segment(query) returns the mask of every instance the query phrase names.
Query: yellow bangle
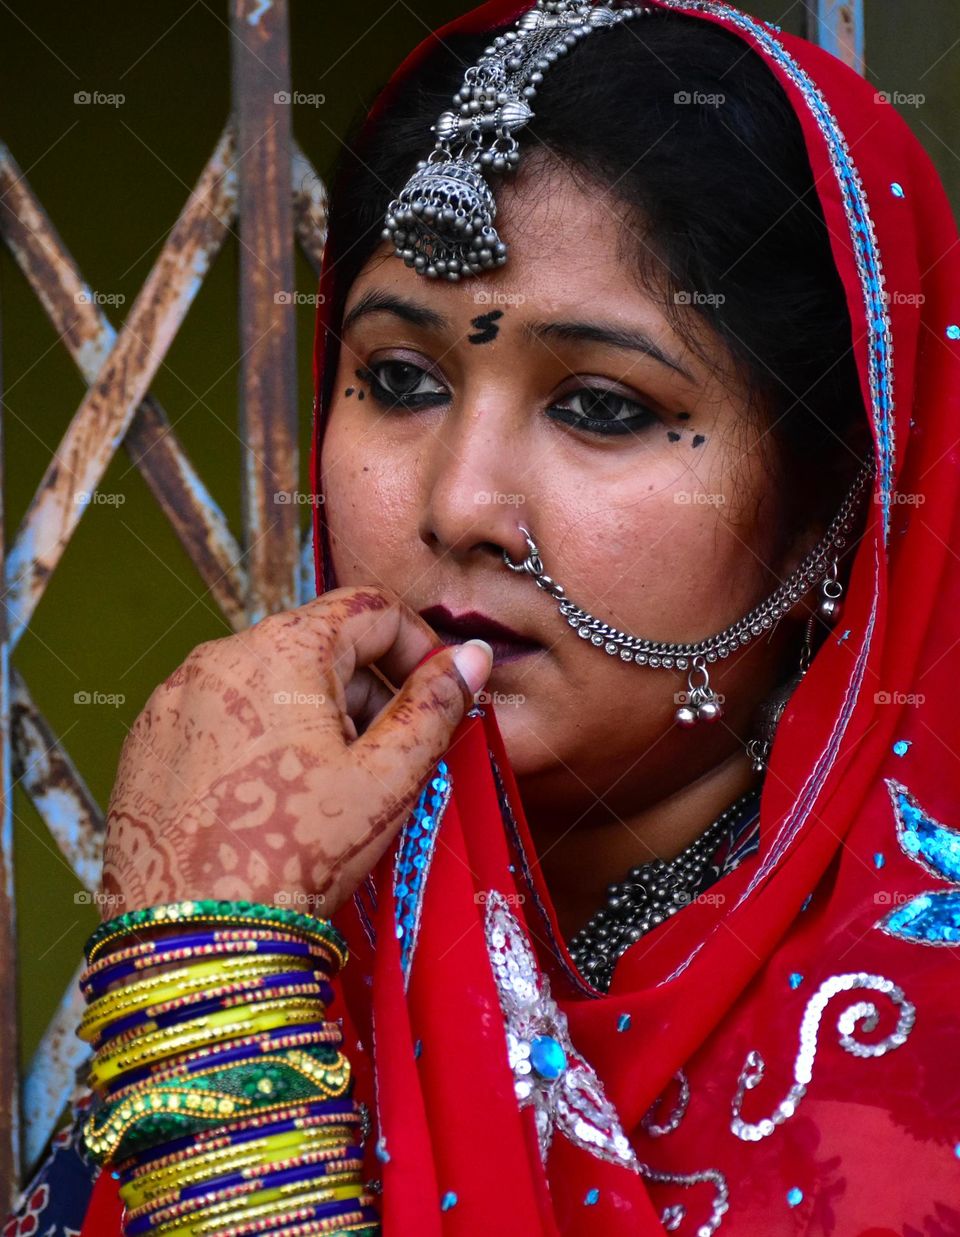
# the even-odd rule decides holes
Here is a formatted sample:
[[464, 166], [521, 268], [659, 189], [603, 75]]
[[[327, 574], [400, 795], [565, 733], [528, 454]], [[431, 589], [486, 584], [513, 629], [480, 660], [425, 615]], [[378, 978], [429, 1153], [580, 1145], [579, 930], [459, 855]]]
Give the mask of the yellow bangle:
[[92, 1042], [104, 1026], [126, 1014], [148, 1009], [176, 997], [209, 990], [208, 977], [213, 976], [229, 982], [238, 976], [242, 979], [259, 978], [288, 970], [311, 970], [309, 966], [278, 967], [275, 960], [240, 957], [178, 970], [135, 983], [99, 998], [89, 1006], [82, 1018], [77, 1031], [78, 1036], [88, 1042]]
[[148, 1034], [116, 1050], [96, 1054], [90, 1065], [89, 1076], [92, 1087], [102, 1086], [124, 1072], [202, 1045], [224, 1042], [238, 1035], [323, 1020], [323, 1013], [316, 1000], [291, 999], [283, 1001], [266, 1001], [215, 1012], [170, 1028]]
[[119, 1193], [134, 1219], [136, 1210], [146, 1205], [152, 1206], [168, 1192], [184, 1188], [208, 1177], [217, 1177], [255, 1167], [267, 1167], [290, 1156], [325, 1150], [344, 1152], [354, 1141], [348, 1137], [331, 1137], [328, 1131], [296, 1131], [289, 1131], [250, 1143], [223, 1149], [211, 1156], [192, 1158], [185, 1164], [173, 1166], [140, 1181], [131, 1181], [119, 1187]]
[[[281, 1215], [292, 1209], [335, 1200], [362, 1196], [366, 1191], [362, 1183], [357, 1181], [350, 1184], [333, 1186], [325, 1190], [312, 1190], [303, 1192], [299, 1197], [290, 1197], [289, 1193], [281, 1193], [284, 1187], [259, 1192], [243, 1200], [243, 1211], [231, 1219], [234, 1224]], [[222, 1212], [237, 1209], [237, 1202], [222, 1202], [192, 1214], [187, 1224], [168, 1229], [157, 1230], [164, 1237], [202, 1237], [206, 1234], [215, 1235], [222, 1228], [224, 1221]]]

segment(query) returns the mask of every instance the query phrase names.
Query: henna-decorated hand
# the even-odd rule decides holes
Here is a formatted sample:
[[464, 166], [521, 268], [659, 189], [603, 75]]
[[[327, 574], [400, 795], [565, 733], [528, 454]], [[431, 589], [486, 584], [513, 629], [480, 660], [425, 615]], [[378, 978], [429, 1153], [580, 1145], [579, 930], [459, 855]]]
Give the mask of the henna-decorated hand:
[[[269, 616], [244, 632], [198, 645], [175, 672], [153, 692], [124, 743], [108, 812], [101, 905], [112, 915], [153, 904], [190, 898], [229, 898], [306, 905], [329, 918], [355, 890], [389, 845], [491, 668], [489, 647], [474, 643], [446, 649], [413, 668], [441, 639], [395, 594], [373, 586], [336, 589], [292, 611]], [[398, 689], [395, 693], [369, 668], [373, 663]]]

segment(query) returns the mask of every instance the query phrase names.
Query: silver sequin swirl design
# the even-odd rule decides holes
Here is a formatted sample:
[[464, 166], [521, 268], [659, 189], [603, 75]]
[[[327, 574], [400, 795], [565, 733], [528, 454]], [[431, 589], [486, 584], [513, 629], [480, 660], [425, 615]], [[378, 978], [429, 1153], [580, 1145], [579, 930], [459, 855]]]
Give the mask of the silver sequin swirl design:
[[673, 1080], [679, 1084], [679, 1093], [676, 1103], [664, 1123], [658, 1123], [654, 1122], [654, 1116], [662, 1098], [658, 1097], [641, 1120], [641, 1125], [648, 1134], [654, 1137], [660, 1137], [675, 1131], [685, 1115], [689, 1102], [691, 1093], [689, 1081], [684, 1071], [680, 1068], [673, 1076]]
[[885, 993], [900, 1009], [896, 1029], [882, 1040], [867, 1045], [853, 1038], [858, 1022], [863, 1019], [862, 1031], [875, 1031], [879, 1018], [879, 1011], [873, 1001], [859, 1001], [842, 1010], [837, 1022], [840, 1044], [848, 1052], [860, 1058], [877, 1057], [905, 1042], [914, 1024], [916, 1011], [899, 986], [884, 977], [863, 972], [834, 975], [823, 982], [807, 1003], [800, 1029], [800, 1046], [794, 1069], [794, 1082], [786, 1096], [769, 1117], [755, 1123], [744, 1121], [740, 1115], [745, 1091], [755, 1088], [762, 1079], [766, 1063], [756, 1050], [749, 1053], [739, 1076], [736, 1094], [732, 1104], [733, 1118], [730, 1125], [733, 1134], [744, 1141], [758, 1141], [772, 1134], [776, 1128], [794, 1114], [811, 1081], [821, 1018], [828, 1002], [839, 992], [865, 988]]
[[[710, 1219], [696, 1229], [696, 1237], [712, 1237], [720, 1225], [723, 1217], [729, 1208], [729, 1189], [724, 1174], [716, 1169], [708, 1169], [687, 1173], [678, 1173], [655, 1169], [641, 1161], [638, 1166], [643, 1177], [659, 1184], [673, 1184], [687, 1187], [708, 1182], [715, 1186], [715, 1194], [711, 1209]], [[683, 1206], [674, 1204], [665, 1208], [660, 1220], [669, 1231], [675, 1231], [685, 1214]]]

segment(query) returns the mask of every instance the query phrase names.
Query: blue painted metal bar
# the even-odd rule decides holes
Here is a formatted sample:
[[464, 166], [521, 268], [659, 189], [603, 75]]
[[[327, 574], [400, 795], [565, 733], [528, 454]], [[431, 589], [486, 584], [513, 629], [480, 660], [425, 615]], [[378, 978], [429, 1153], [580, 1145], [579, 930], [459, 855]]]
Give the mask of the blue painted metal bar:
[[864, 17], [863, 0], [808, 0], [807, 6], [808, 20], [808, 37], [862, 74], [864, 73]]

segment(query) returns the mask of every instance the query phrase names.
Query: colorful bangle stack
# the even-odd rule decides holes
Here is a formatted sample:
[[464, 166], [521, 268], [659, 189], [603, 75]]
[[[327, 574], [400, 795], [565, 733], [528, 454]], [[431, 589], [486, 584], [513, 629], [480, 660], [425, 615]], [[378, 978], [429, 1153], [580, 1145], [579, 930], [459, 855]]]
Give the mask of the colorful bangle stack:
[[124, 1206], [123, 1237], [293, 1237], [347, 1233], [378, 1237], [380, 1227], [373, 1194], [362, 1183], [364, 1137], [339, 1023], [324, 1017], [333, 994], [330, 982], [347, 961], [346, 943], [328, 920], [256, 902], [190, 901], [143, 908], [101, 923], [84, 946], [87, 964], [79, 983], [88, 1004], [77, 1033], [95, 1049], [88, 1074], [96, 1099], [83, 1128], [83, 1143], [90, 1156], [113, 1171]]

